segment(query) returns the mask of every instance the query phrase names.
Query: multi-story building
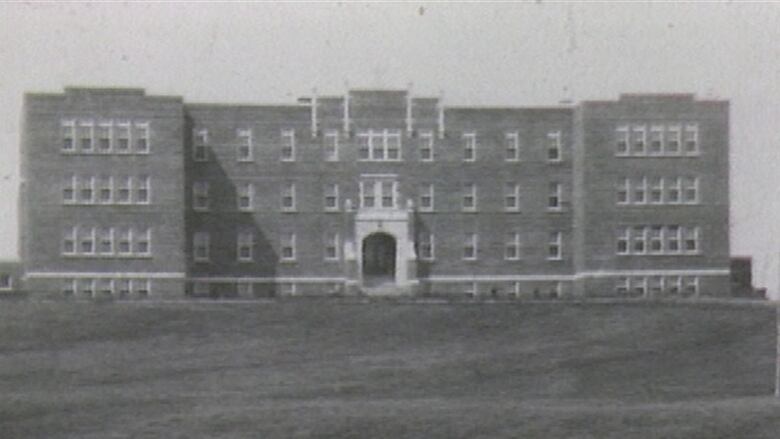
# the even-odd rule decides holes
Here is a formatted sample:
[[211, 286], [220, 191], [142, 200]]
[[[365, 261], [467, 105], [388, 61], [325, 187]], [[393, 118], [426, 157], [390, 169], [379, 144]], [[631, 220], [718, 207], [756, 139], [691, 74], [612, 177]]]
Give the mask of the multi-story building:
[[267, 296], [277, 294], [323, 294], [461, 293], [538, 297], [580, 295], [726, 295], [729, 288], [728, 147], [728, 102], [696, 100], [692, 95], [623, 95], [619, 100], [540, 108], [444, 107], [439, 98], [418, 98], [403, 90], [351, 90], [345, 96], [309, 97], [289, 105], [188, 104], [178, 97], [146, 96], [141, 89], [67, 89], [61, 94], [27, 94], [25, 102], [22, 146], [21, 243], [27, 290], [38, 294], [85, 296]]

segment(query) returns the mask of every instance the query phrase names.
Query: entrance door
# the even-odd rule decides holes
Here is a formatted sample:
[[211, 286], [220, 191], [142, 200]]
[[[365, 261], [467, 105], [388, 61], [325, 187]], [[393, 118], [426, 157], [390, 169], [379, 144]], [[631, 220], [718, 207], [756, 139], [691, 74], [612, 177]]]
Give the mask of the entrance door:
[[384, 283], [395, 283], [395, 277], [396, 243], [395, 239], [390, 235], [385, 233], [374, 233], [364, 239], [362, 245], [362, 269], [364, 284], [367, 286], [372, 286]]

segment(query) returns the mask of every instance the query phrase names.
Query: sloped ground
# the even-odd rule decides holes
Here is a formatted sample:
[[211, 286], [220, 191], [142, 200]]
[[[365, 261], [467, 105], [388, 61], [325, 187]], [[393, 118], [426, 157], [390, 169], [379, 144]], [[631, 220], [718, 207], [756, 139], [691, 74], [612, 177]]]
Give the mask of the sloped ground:
[[183, 303], [177, 304], [0, 302], [0, 438], [246, 437], [421, 438], [777, 438], [780, 431], [780, 403], [771, 397], [773, 391], [775, 331], [773, 310], [765, 307], [706, 304], [565, 304], [558, 303], [442, 304], [352, 303], [326, 300], [259, 303]]

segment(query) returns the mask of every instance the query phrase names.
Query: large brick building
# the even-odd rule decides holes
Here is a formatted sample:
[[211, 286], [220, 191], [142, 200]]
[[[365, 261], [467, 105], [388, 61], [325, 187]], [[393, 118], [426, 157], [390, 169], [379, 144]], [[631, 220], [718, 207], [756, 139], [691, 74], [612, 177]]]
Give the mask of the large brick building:
[[537, 296], [586, 295], [726, 295], [729, 289], [728, 102], [696, 100], [693, 95], [624, 95], [618, 100], [539, 108], [444, 107], [438, 98], [418, 98], [403, 90], [351, 90], [345, 96], [309, 97], [289, 105], [188, 104], [179, 97], [147, 96], [143, 90], [67, 88], [64, 93], [26, 95], [22, 143], [21, 250], [26, 288], [35, 294], [132, 297], [233, 296], [252, 297], [278, 294], [395, 293]]

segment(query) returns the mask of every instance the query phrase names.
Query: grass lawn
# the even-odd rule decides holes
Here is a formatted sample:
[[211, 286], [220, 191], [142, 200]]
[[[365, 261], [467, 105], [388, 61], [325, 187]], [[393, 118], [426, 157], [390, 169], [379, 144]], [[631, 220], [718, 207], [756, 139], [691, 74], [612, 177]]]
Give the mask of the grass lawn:
[[336, 300], [291, 300], [265, 303], [88, 303], [0, 302], [0, 438], [202, 438], [285, 438], [308, 437], [359, 438], [780, 438], [780, 403], [772, 398], [775, 351], [774, 310], [766, 307], [711, 304], [564, 304], [560, 303], [448, 304], [350, 303]]

